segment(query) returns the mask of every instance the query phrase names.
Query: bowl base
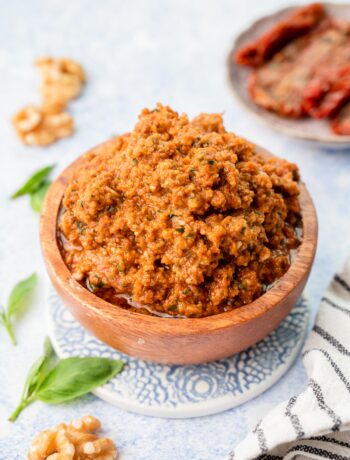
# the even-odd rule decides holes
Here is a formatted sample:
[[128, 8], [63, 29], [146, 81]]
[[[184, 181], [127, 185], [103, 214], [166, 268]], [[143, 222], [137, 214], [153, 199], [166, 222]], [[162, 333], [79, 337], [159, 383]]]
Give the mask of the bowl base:
[[106, 384], [94, 391], [95, 395], [119, 408], [149, 416], [175, 418], [188, 418], [218, 413], [241, 404], [255, 397], [270, 387], [285, 374], [297, 356], [303, 343], [308, 322], [308, 303], [305, 296], [301, 297], [290, 313], [275, 331], [252, 347], [233, 356], [222, 360], [199, 365], [182, 366], [157, 364], [136, 359], [116, 351], [93, 336], [78, 323], [64, 305], [52, 288], [48, 297], [48, 312], [49, 334], [54, 348], [59, 357], [64, 358], [75, 356], [96, 356], [121, 359], [126, 363], [124, 371]]

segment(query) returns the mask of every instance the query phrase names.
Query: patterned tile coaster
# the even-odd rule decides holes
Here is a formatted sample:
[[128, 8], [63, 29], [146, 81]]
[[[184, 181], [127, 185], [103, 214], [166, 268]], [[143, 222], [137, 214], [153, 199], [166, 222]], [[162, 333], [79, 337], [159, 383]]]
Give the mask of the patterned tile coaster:
[[49, 308], [48, 312], [49, 332], [54, 347], [59, 357], [82, 356], [99, 356], [122, 359], [126, 364], [124, 371], [106, 384], [94, 391], [95, 395], [120, 408], [149, 416], [179, 418], [187, 418], [218, 413], [243, 403], [255, 397], [273, 385], [289, 368], [297, 356], [303, 343], [308, 320], [308, 303], [303, 296], [289, 315], [274, 332], [251, 348], [227, 359], [200, 365], [184, 366], [155, 364], [132, 358], [116, 351], [95, 338], [80, 325], [63, 305], [52, 289], [49, 296]]

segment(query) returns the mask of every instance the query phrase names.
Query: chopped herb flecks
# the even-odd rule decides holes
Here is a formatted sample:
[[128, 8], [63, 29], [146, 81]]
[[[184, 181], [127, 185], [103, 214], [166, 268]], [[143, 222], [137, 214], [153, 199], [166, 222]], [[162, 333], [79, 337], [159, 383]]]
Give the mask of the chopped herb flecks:
[[84, 223], [79, 220], [77, 222], [77, 226], [79, 233], [83, 233], [85, 229], [85, 227]]

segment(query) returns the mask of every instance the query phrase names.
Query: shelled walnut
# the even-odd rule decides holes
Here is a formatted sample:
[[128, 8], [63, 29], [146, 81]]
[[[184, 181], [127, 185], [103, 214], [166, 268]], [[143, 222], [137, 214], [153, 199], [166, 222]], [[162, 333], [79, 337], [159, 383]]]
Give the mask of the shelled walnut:
[[84, 70], [78, 63], [70, 59], [64, 58], [55, 59], [50, 57], [39, 58], [35, 63], [39, 70], [42, 80], [40, 90], [42, 98], [42, 104], [39, 106], [29, 105], [18, 111], [12, 120], [14, 126], [18, 135], [26, 145], [39, 145], [44, 146], [52, 143], [59, 139], [70, 135], [74, 129], [74, 125], [73, 118], [64, 109], [69, 101], [77, 97], [86, 81]]
[[65, 103], [75, 98], [79, 95], [86, 80], [83, 68], [76, 62], [70, 59], [64, 58], [55, 59], [50, 57], [46, 57], [37, 60], [36, 63], [42, 78], [42, 82], [40, 90], [43, 100], [50, 103], [54, 102]]
[[36, 435], [28, 452], [28, 460], [115, 460], [118, 456], [118, 452], [116, 447], [112, 440], [107, 438], [99, 438], [93, 433], [100, 429], [101, 425], [98, 419], [92, 416], [85, 416], [81, 419], [73, 421], [69, 424], [62, 423], [51, 429], [45, 430]]
[[12, 121], [18, 135], [26, 145], [48, 145], [61, 138], [69, 136], [74, 131], [74, 121], [70, 114], [63, 111], [63, 105], [56, 103], [50, 103], [39, 107], [32, 105], [26, 106], [17, 112]]

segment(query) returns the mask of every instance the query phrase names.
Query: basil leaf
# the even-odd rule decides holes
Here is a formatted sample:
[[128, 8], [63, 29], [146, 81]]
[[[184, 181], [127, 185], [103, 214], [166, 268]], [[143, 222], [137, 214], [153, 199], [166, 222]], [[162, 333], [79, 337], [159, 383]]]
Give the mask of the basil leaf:
[[47, 177], [54, 167], [56, 165], [52, 165], [43, 168], [33, 174], [11, 197], [11, 199], [13, 199], [26, 194], [29, 194], [35, 191], [39, 188], [42, 183]]
[[27, 399], [31, 397], [35, 392], [47, 375], [52, 368], [55, 360], [55, 355], [50, 340], [46, 337], [44, 344], [44, 354], [34, 362], [29, 371], [26, 379], [22, 395], [22, 399]]
[[5, 328], [12, 342], [12, 344], [16, 346], [17, 342], [14, 333], [10, 317], [8, 315], [7, 311], [2, 307], [0, 307], [0, 324], [2, 324]]
[[65, 402], [87, 393], [99, 386], [105, 383], [122, 370], [123, 366], [123, 362], [119, 360], [113, 360], [105, 358], [91, 357], [84, 358], [74, 357], [61, 360], [46, 377], [39, 387], [36, 393], [37, 399], [50, 404], [55, 404]]
[[38, 189], [33, 192], [30, 193], [30, 203], [32, 208], [35, 212], [40, 213], [42, 206], [43, 201], [47, 192], [47, 191], [51, 184], [51, 181], [46, 180], [40, 185]]
[[35, 400], [37, 388], [39, 387], [49, 372], [52, 368], [55, 357], [53, 349], [49, 340], [46, 338], [44, 345], [44, 353], [41, 357], [37, 359], [31, 367], [27, 375], [19, 404], [9, 418], [9, 421], [15, 421], [18, 416], [22, 411], [25, 408], [32, 402]]
[[7, 311], [7, 316], [10, 318], [15, 314], [19, 313], [23, 306], [29, 295], [32, 291], [37, 281], [37, 276], [34, 272], [32, 275], [16, 284], [12, 290], [9, 297]]

